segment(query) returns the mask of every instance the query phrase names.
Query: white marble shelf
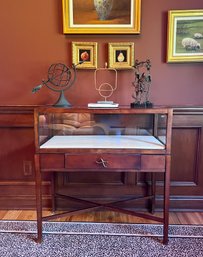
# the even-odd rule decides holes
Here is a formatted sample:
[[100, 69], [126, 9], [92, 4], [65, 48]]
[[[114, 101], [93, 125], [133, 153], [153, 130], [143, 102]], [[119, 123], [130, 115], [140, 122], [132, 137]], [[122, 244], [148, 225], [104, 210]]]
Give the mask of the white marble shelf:
[[146, 135], [144, 136], [136, 135], [130, 136], [132, 135], [118, 135], [120, 136], [112, 135], [102, 135], [70, 136], [66, 136], [60, 135], [62, 136], [54, 136], [45, 143], [40, 146], [41, 149], [49, 149], [54, 148], [54, 149], [58, 148], [60, 149], [65, 148], [92, 149], [96, 148], [107, 149], [159, 149], [165, 149], [165, 145], [158, 141], [155, 137]]

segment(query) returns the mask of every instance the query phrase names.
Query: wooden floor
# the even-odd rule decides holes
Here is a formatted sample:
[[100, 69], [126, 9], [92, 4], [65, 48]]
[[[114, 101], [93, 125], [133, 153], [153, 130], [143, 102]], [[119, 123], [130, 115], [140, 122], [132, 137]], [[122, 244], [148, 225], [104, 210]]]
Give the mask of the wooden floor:
[[[156, 223], [156, 222], [132, 216], [114, 212], [102, 211], [96, 211], [98, 212], [94, 212], [83, 214], [82, 214], [75, 216], [66, 216], [68, 217], [62, 219], [58, 219], [58, 221], [78, 221], [101, 222], [110, 222], [137, 223]], [[194, 224], [203, 225], [203, 212], [170, 212], [169, 219], [169, 223], [172, 224]], [[0, 219], [3, 220], [36, 220], [36, 212], [31, 210], [0, 210]], [[47, 215], [51, 213], [49, 211], [45, 211], [42, 215]], [[154, 215], [158, 216], [162, 215], [161, 213], [157, 213]]]

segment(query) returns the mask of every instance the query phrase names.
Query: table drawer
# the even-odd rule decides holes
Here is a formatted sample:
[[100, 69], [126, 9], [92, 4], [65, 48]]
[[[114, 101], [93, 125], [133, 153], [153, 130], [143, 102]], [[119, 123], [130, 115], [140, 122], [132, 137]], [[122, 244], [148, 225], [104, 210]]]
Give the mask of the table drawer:
[[41, 154], [40, 157], [40, 164], [42, 169], [51, 169], [64, 168], [64, 154]]
[[140, 169], [140, 155], [130, 154], [79, 154], [75, 155], [69, 154], [65, 156], [65, 168], [72, 169], [96, 169], [94, 170], [116, 169], [120, 170], [127, 169], [136, 169], [136, 170]]
[[141, 155], [141, 170], [144, 171], [164, 171], [165, 169], [165, 156], [163, 155]]
[[96, 170], [116, 170], [114, 169], [123, 170], [129, 170], [152, 171], [165, 171], [165, 156], [161, 155], [150, 155], [128, 154], [86, 154], [81, 154], [41, 154], [40, 159], [40, 164], [42, 169], [61, 169], [65, 168], [68, 169], [72, 169], [91, 170], [89, 169]]

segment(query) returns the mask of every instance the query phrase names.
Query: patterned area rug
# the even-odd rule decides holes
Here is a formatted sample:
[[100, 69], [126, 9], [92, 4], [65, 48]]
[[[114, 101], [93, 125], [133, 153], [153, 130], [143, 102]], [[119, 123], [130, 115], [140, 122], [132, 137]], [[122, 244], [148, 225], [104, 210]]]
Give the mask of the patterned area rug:
[[43, 241], [40, 245], [35, 242], [36, 236], [36, 222], [32, 221], [0, 221], [0, 256], [5, 257], [93, 257], [143, 257], [151, 256], [155, 257], [159, 256], [182, 257], [203, 257], [203, 226], [170, 225], [169, 230], [169, 241], [168, 245], [161, 244], [162, 236], [162, 225], [140, 224], [120, 224], [98, 223], [52, 222], [43, 222]]

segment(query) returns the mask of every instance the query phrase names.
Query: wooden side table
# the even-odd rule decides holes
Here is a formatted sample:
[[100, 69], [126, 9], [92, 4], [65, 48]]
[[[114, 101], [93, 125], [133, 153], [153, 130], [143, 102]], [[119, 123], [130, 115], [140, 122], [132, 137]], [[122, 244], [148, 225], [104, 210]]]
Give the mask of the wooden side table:
[[[170, 176], [171, 144], [172, 109], [168, 108], [135, 109], [125, 108], [112, 109], [62, 108], [42, 107], [35, 110], [35, 141], [36, 151], [35, 155], [36, 189], [38, 243], [42, 241], [42, 222], [44, 221], [69, 215], [77, 214], [81, 212], [94, 210], [103, 207], [110, 210], [150, 219], [159, 222], [163, 224], [163, 243], [167, 244], [168, 240], [169, 200]], [[42, 173], [73, 172], [130, 172], [149, 173], [153, 174], [160, 173], [164, 173], [164, 194], [163, 217], [157, 217], [150, 214], [145, 214], [120, 208], [114, 205], [117, 203], [101, 204], [95, 202], [87, 201], [70, 196], [64, 196], [70, 199], [86, 204], [88, 206], [83, 209], [42, 217]], [[70, 124], [78, 124], [75, 120], [71, 122], [71, 117], [76, 117], [81, 113], [91, 118], [88, 127], [84, 125], [84, 131], [82, 131], [83, 126], [71, 127]], [[143, 198], [147, 199], [151, 199], [151, 210], [154, 211], [155, 195], [155, 183], [154, 176], [152, 176], [152, 182], [151, 193]], [[137, 196], [133, 196], [130, 200], [135, 200]]]

